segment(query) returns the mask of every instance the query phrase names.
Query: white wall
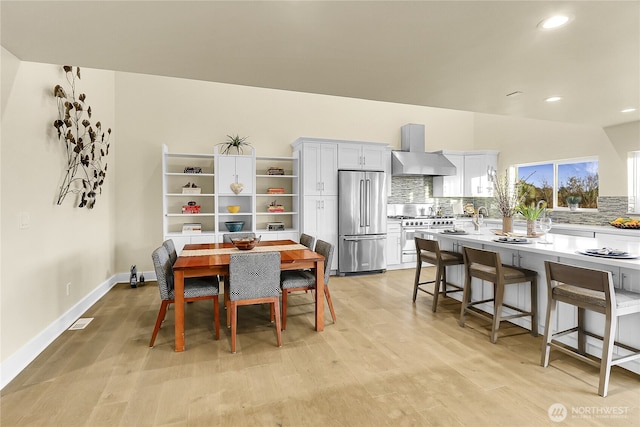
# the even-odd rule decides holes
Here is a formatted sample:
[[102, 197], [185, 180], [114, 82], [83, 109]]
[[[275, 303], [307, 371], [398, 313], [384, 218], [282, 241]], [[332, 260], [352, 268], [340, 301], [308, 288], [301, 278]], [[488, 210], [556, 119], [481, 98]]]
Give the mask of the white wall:
[[[75, 208], [75, 197], [68, 197], [60, 207], [54, 203], [62, 172], [65, 149], [58, 143], [52, 123], [57, 117], [57, 107], [51, 91], [56, 84], [66, 82], [61, 66], [17, 61], [9, 52], [2, 49], [2, 138], [0, 161], [1, 209], [0, 224], [1, 235], [0, 298], [0, 345], [3, 370], [7, 361], [35, 339], [47, 340], [40, 335], [101, 284], [115, 274], [115, 230], [114, 177], [109, 175], [93, 210]], [[93, 114], [106, 125], [115, 127], [114, 100], [114, 72], [84, 69], [78, 87], [87, 94], [87, 103], [92, 106]], [[20, 212], [28, 213], [30, 217], [30, 228], [19, 229]], [[72, 285], [70, 295], [66, 295], [66, 285], [70, 281]], [[110, 154], [109, 167], [114, 166], [115, 155]]]

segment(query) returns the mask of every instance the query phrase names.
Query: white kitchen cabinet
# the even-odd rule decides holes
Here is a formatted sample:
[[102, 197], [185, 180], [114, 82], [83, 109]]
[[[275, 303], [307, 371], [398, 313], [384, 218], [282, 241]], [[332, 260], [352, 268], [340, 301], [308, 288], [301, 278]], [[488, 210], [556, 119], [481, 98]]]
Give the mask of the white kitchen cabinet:
[[464, 162], [464, 196], [469, 197], [493, 197], [493, 183], [489, 181], [489, 176], [488, 172], [490, 169], [497, 170], [497, 152], [481, 152], [473, 153], [466, 152]]
[[254, 170], [254, 156], [232, 155], [219, 155], [216, 175], [217, 191], [219, 195], [235, 195], [230, 186], [233, 183], [239, 183], [243, 185], [243, 189], [240, 194], [253, 194]]
[[333, 195], [338, 195], [337, 172], [338, 169], [337, 164], [338, 154], [337, 143], [325, 142], [308, 142], [304, 140], [297, 140], [294, 146], [295, 150], [300, 152], [301, 164], [301, 171], [300, 178], [302, 182], [302, 192], [304, 196]]
[[338, 196], [305, 196], [303, 199], [303, 227], [302, 232], [316, 237], [316, 240], [323, 240], [332, 244], [335, 246], [334, 255], [332, 262], [332, 270], [337, 270], [338, 216]]
[[338, 169], [353, 170], [361, 170], [386, 171], [386, 156], [390, 154], [387, 149], [387, 144], [377, 143], [343, 143], [338, 143]]
[[401, 226], [400, 222], [396, 221], [388, 221], [387, 224], [387, 266], [392, 266], [401, 264], [402, 241], [401, 238]]
[[441, 152], [444, 156], [456, 166], [456, 175], [448, 176], [433, 176], [433, 197], [461, 197], [464, 193], [464, 177], [465, 157], [463, 153], [447, 152]]
[[488, 170], [493, 169], [494, 171], [497, 167], [498, 151], [439, 151], [456, 166], [457, 172], [455, 176], [433, 176], [433, 197], [493, 197], [493, 184], [489, 180]]

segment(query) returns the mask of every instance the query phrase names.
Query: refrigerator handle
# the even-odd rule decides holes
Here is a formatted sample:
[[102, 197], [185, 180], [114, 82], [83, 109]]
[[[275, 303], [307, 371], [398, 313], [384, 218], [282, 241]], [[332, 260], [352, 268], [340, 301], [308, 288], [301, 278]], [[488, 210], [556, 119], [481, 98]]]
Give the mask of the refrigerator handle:
[[365, 221], [366, 220], [365, 215], [365, 210], [364, 199], [365, 195], [364, 193], [365, 189], [364, 184], [364, 180], [361, 179], [359, 185], [360, 194], [359, 195], [359, 225], [360, 227], [364, 227]]
[[371, 226], [370, 222], [371, 208], [370, 204], [371, 188], [371, 181], [370, 179], [366, 179], [365, 200], [365, 210], [366, 214], [365, 225], [367, 226]]

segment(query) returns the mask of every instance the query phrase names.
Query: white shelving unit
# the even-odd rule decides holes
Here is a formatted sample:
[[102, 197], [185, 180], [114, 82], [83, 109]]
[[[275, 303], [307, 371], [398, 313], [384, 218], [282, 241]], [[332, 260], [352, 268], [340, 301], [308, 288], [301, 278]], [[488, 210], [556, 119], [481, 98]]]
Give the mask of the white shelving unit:
[[[253, 231], [265, 240], [288, 239], [297, 240], [299, 236], [299, 195], [298, 158], [296, 153], [293, 157], [256, 157], [253, 148], [248, 155], [235, 155], [221, 154], [216, 151], [210, 154], [192, 153], [173, 153], [163, 144], [162, 168], [163, 182], [163, 239], [172, 238], [179, 252], [185, 244], [192, 243], [221, 242], [223, 234], [228, 232], [225, 225], [226, 221], [244, 221], [243, 231]], [[184, 223], [200, 223], [203, 230], [199, 233], [182, 233]], [[199, 214], [182, 213], [182, 207], [193, 201], [201, 206]], [[195, 183], [201, 190], [201, 194], [182, 194], [182, 188], [188, 183]], [[283, 206], [284, 212], [268, 212], [268, 205], [274, 201]], [[268, 175], [268, 167], [278, 167], [284, 169], [285, 175]], [[284, 230], [271, 231], [266, 228], [269, 223], [284, 223]], [[229, 189], [232, 183], [242, 183], [244, 188], [238, 195]], [[201, 173], [184, 173], [185, 167], [201, 168]], [[240, 205], [240, 212], [230, 213], [226, 208], [230, 205]], [[269, 188], [284, 188], [284, 194], [269, 194]]]

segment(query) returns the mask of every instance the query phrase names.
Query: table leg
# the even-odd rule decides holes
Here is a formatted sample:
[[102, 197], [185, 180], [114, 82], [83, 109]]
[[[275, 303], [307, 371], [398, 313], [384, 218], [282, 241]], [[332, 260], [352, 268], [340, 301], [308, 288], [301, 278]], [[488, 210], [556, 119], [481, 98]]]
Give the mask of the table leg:
[[324, 331], [324, 303], [325, 297], [324, 274], [324, 259], [316, 262], [315, 274], [316, 282], [316, 331]]
[[184, 331], [184, 310], [185, 306], [184, 301], [184, 273], [180, 270], [176, 270], [174, 273], [174, 290], [175, 296], [174, 311], [175, 333], [175, 352], [181, 352], [185, 350]]

